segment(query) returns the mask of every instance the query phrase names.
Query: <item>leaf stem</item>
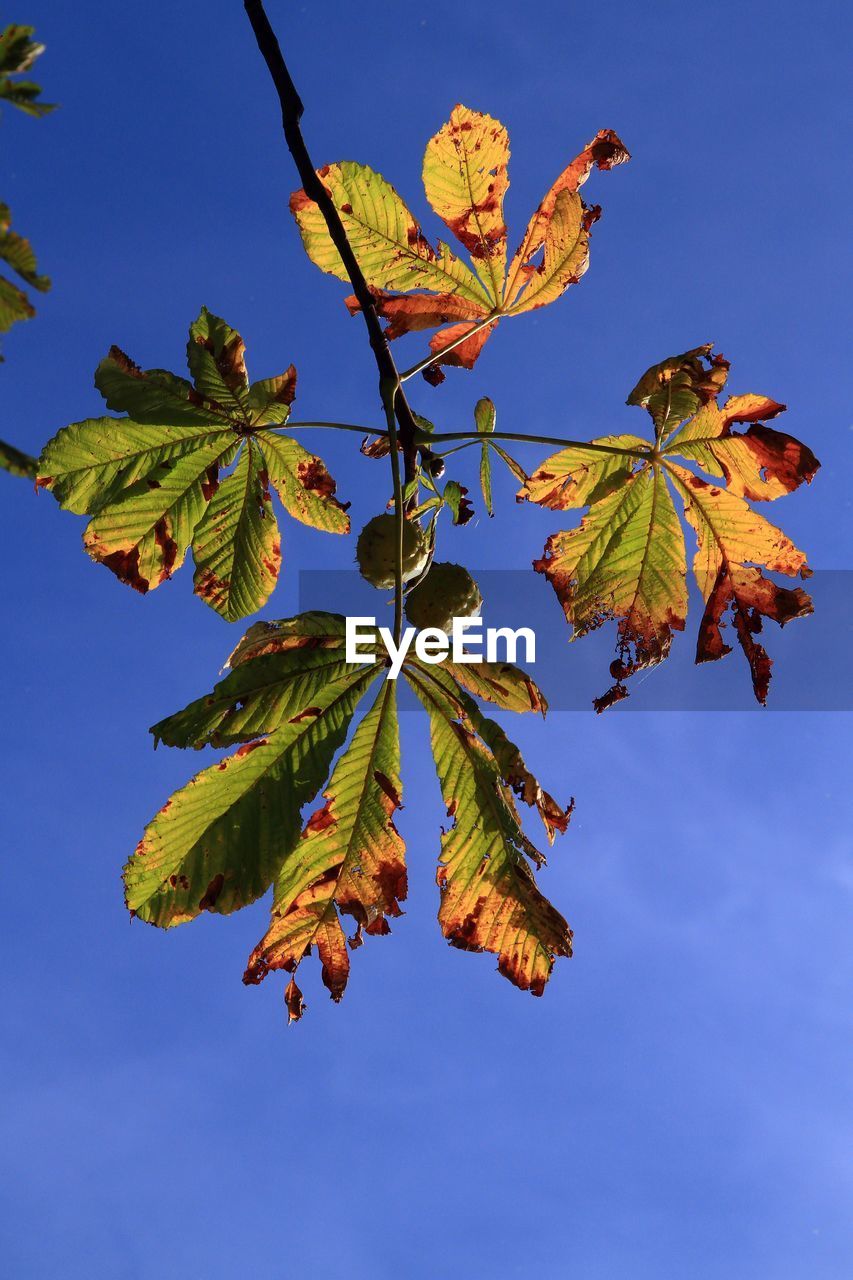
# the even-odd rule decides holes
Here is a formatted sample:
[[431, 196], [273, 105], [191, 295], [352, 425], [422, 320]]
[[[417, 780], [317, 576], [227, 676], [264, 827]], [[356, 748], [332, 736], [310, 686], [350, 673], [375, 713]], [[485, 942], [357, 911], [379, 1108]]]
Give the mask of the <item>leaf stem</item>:
[[495, 439], [511, 440], [523, 444], [543, 444], [620, 456], [632, 456], [643, 458], [648, 456], [647, 450], [610, 446], [564, 438], [541, 435], [495, 431], [484, 437], [482, 433], [470, 431], [460, 432], [436, 432], [429, 434], [428, 439], [435, 444], [440, 444], [444, 441], [461, 440], [473, 444]]
[[[286, 431], [304, 429], [329, 429], [356, 432], [364, 436], [386, 436], [390, 433], [383, 428], [361, 426], [357, 424], [324, 421], [288, 422], [280, 428]], [[277, 430], [276, 426], [267, 429]]]
[[432, 353], [405, 371], [400, 374], [400, 382], [405, 381], [439, 361], [442, 356], [453, 350], [485, 328], [498, 320], [502, 314], [500, 309], [496, 309], [472, 327], [436, 352]]

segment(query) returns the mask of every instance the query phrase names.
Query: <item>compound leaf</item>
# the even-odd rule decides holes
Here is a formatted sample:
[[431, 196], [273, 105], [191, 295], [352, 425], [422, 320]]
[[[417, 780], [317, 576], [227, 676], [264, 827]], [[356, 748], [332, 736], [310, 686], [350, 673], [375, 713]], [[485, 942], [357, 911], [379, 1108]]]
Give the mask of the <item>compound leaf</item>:
[[[685, 553], [681, 522], [671, 499], [674, 491], [699, 542], [692, 569], [706, 606], [699, 632], [697, 662], [720, 658], [731, 650], [722, 637], [723, 618], [729, 608], [739, 643], [749, 662], [755, 696], [763, 704], [767, 698], [771, 661], [755, 637], [765, 617], [781, 624], [811, 612], [811, 600], [801, 588], [781, 588], [763, 576], [756, 565], [791, 576], [809, 576], [806, 557], [783, 533], [750, 508], [745, 498], [771, 500], [810, 482], [820, 465], [807, 446], [759, 421], [779, 415], [785, 406], [763, 396], [743, 395], [716, 402], [728, 378], [729, 363], [706, 345], [666, 360], [646, 371], [627, 401], [646, 408], [653, 420], [654, 444], [634, 436], [604, 436], [587, 448], [572, 446], [550, 457], [532, 474], [519, 496], [555, 510], [588, 507], [579, 527], [552, 536], [534, 567], [549, 579], [577, 637], [609, 620], [617, 621], [618, 651], [610, 671], [616, 683], [594, 703], [598, 711], [627, 696], [624, 678], [667, 657], [674, 631], [684, 629], [687, 609]], [[695, 462], [710, 476], [726, 479], [726, 489], [688, 470], [682, 461]], [[738, 422], [751, 424], [744, 434], [731, 430]]]
[[[206, 911], [228, 913], [256, 900], [272, 883], [274, 891], [270, 925], [249, 958], [243, 982], [256, 985], [274, 968], [292, 974], [284, 996], [290, 1021], [300, 1018], [306, 1006], [292, 975], [315, 946], [323, 980], [335, 1001], [341, 999], [351, 967], [341, 917], [350, 915], [356, 927], [348, 948], [357, 949], [365, 935], [386, 934], [407, 895], [405, 849], [394, 820], [402, 795], [396, 682], [387, 678], [387, 662], [381, 652], [368, 664], [346, 663], [346, 618], [319, 611], [251, 626], [230, 659], [231, 672], [208, 694], [151, 728], [156, 741], [179, 747], [238, 746], [234, 753], [202, 771], [168, 801], [149, 824], [124, 873], [127, 904], [132, 914], [163, 928], [183, 923]], [[545, 701], [530, 676], [510, 663], [436, 667], [408, 654], [403, 674], [429, 713], [436, 765], [453, 827], [442, 837], [440, 926], [453, 946], [496, 953], [501, 971], [522, 989], [541, 995], [556, 955], [571, 955], [571, 931], [537, 888], [529, 862], [539, 867], [545, 860], [521, 828], [516, 800], [538, 811], [550, 842], [567, 827], [573, 805], [563, 808], [543, 789], [502, 727], [484, 715], [466, 687], [506, 709], [545, 711]], [[300, 809], [322, 786], [361, 700], [372, 686], [376, 696], [332, 769], [320, 807], [304, 822]]]
[[[262, 607], [276, 584], [281, 562], [281, 544], [268, 488], [273, 485], [288, 513], [319, 530], [344, 533], [350, 526], [323, 461], [274, 429], [286, 426], [295, 392], [296, 372], [292, 365], [281, 375], [249, 384], [242, 337], [204, 307], [190, 329], [187, 356], [193, 383], [161, 369], [144, 371], [115, 346], [96, 370], [95, 382], [110, 407], [129, 416], [85, 420], [63, 429], [46, 445], [39, 463], [38, 486], [51, 490], [64, 508], [93, 517], [83, 537], [89, 554], [143, 594], [173, 576], [192, 544], [196, 558], [195, 593], [230, 622]], [[222, 473], [236, 461], [236, 468], [229, 476]]]

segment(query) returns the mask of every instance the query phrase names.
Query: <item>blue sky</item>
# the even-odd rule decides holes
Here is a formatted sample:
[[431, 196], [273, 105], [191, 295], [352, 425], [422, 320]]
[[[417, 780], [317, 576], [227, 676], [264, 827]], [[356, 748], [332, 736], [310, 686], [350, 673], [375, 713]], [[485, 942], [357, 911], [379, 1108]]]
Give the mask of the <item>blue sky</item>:
[[[2, 476], [7, 791], [1, 970], [5, 1030], [0, 1236], [4, 1272], [17, 1280], [257, 1275], [498, 1279], [575, 1273], [587, 1280], [830, 1280], [850, 1272], [849, 721], [842, 712], [756, 712], [736, 655], [723, 667], [687, 673], [691, 624], [677, 658], [689, 678], [718, 681], [726, 711], [655, 711], [655, 676], [634, 693], [631, 704], [596, 719], [589, 710], [553, 713], [548, 723], [511, 725], [547, 785], [579, 806], [569, 835], [555, 848], [541, 882], [575, 927], [576, 957], [558, 965], [545, 998], [533, 1001], [495, 975], [493, 959], [447, 949], [438, 933], [433, 880], [442, 812], [423, 724], [415, 713], [403, 718], [405, 806], [399, 826], [409, 845], [410, 901], [391, 938], [372, 940], [355, 955], [349, 991], [335, 1008], [310, 972], [307, 1016], [296, 1029], [284, 1025], [280, 982], [245, 990], [244, 958], [264, 927], [263, 905], [168, 933], [126, 923], [118, 874], [146, 821], [200, 760], [181, 752], [152, 751], [147, 726], [207, 689], [239, 633], [194, 600], [187, 571], [145, 600], [86, 560], [80, 520]], [[574, 436], [641, 427], [626, 392], [650, 363], [713, 338], [732, 361], [733, 390], [763, 392], [787, 403], [783, 426], [807, 440], [825, 465], [811, 488], [777, 504], [774, 513], [820, 571], [851, 567], [841, 219], [849, 204], [839, 135], [845, 14], [841, 3], [269, 4], [306, 105], [305, 129], [317, 162], [353, 158], [373, 164], [438, 231], [421, 197], [422, 147], [457, 100], [500, 117], [513, 139], [508, 215], [516, 234], [559, 169], [601, 126], [623, 135], [634, 160], [590, 181], [585, 194], [605, 207], [583, 282], [560, 303], [494, 337], [474, 374], [452, 373], [441, 390], [415, 387], [416, 407], [445, 429], [464, 427], [480, 394], [497, 403], [501, 427]], [[39, 67], [47, 97], [63, 109], [42, 123], [8, 115], [1, 125], [6, 169], [3, 193], [55, 286], [34, 320], [5, 338], [3, 435], [34, 451], [61, 425], [100, 412], [91, 372], [113, 341], [143, 365], [180, 368], [188, 324], [203, 302], [243, 332], [254, 377], [297, 363], [300, 417], [378, 421], [375, 376], [359, 322], [342, 305], [344, 289], [305, 260], [285, 206], [294, 183], [275, 103], [239, 3], [29, 4], [9, 16], [35, 25], [49, 48]], [[539, 553], [555, 519], [515, 507], [511, 483], [499, 480], [500, 516], [448, 535], [441, 553], [480, 568], [523, 568]], [[782, 668], [787, 655], [841, 683], [849, 679], [843, 609], [767, 635]], [[264, 616], [296, 610], [299, 568], [351, 566], [352, 544], [287, 524], [285, 575]], [[315, 436], [359, 527], [386, 496], [380, 467], [354, 456], [351, 437]], [[415, 337], [400, 353], [407, 364], [423, 347]]]

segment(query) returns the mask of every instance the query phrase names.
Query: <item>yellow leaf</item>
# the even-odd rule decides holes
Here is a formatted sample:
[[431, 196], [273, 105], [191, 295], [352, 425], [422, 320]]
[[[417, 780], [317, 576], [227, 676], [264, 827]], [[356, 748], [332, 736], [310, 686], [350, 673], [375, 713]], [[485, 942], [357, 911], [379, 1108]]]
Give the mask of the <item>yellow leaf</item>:
[[503, 203], [508, 184], [509, 139], [504, 125], [491, 117], [458, 104], [454, 109], [449, 120], [427, 144], [423, 165], [423, 179], [427, 198], [433, 209], [470, 253], [495, 307], [500, 303], [506, 270], [507, 230], [503, 215]]

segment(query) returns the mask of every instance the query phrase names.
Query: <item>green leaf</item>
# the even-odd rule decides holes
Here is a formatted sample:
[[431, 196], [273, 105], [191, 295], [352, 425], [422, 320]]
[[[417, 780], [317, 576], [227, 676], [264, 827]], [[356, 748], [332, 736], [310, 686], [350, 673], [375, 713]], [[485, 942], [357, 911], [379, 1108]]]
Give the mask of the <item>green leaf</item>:
[[590, 444], [614, 450], [614, 452], [598, 452], [588, 449], [573, 447], [563, 449], [549, 458], [527, 478], [518, 498], [530, 501], [553, 510], [565, 510], [582, 507], [599, 501], [628, 480], [641, 458], [629, 451], [646, 451], [649, 443], [641, 437], [626, 434], [597, 437]]
[[261, 609], [275, 587], [281, 563], [281, 541], [271, 502], [261, 452], [249, 439], [234, 470], [220, 485], [195, 529], [193, 546], [195, 563], [194, 588], [196, 593], [228, 621], [234, 621]]
[[337, 681], [325, 683], [312, 694], [311, 702], [266, 737], [242, 745], [234, 754], [209, 767], [171, 797], [148, 826], [124, 873], [127, 907], [137, 916], [163, 928], [189, 921], [205, 910], [228, 913], [258, 899], [274, 881], [283, 859], [299, 836], [301, 808], [324, 783], [333, 755], [343, 741], [357, 703], [377, 674], [378, 667], [357, 667]]
[[451, 511], [453, 525], [465, 525], [473, 516], [474, 512], [473, 507], [468, 497], [468, 489], [456, 481], [448, 479], [442, 494], [443, 501]]
[[37, 473], [37, 459], [21, 451], [0, 439], [0, 468], [17, 477], [34, 479]]
[[227, 413], [212, 409], [202, 398], [189, 381], [164, 370], [141, 370], [118, 346], [112, 346], [107, 356], [99, 364], [95, 373], [95, 385], [111, 410], [125, 413], [137, 423], [160, 425], [164, 423], [219, 428], [233, 425]]
[[[368, 167], [351, 161], [325, 167], [318, 173], [338, 212], [351, 247], [368, 284], [377, 289], [407, 290], [426, 289], [456, 295], [477, 305], [490, 306], [488, 293], [472, 271], [442, 243], [436, 253], [394, 188], [380, 175]], [[301, 189], [291, 197], [290, 208], [297, 222], [307, 254], [317, 266], [343, 280], [349, 279], [319, 207]]]
[[705, 344], [680, 355], [671, 357], [647, 370], [630, 393], [626, 403], [646, 408], [654, 421], [656, 440], [662, 440], [675, 427], [696, 412], [701, 404], [707, 403], [726, 383], [729, 365], [721, 356], [713, 357], [710, 369], [702, 361], [711, 354], [713, 344]]
[[36, 60], [44, 51], [45, 46], [32, 40], [34, 27], [18, 24], [9, 24], [0, 34], [0, 97], [30, 116], [41, 117], [55, 109], [55, 105], [36, 101], [41, 92], [40, 86], [31, 81], [24, 81], [11, 78], [27, 72]]
[[283, 969], [293, 973], [312, 946], [316, 946], [322, 966], [322, 977], [334, 1000], [340, 1001], [347, 983], [350, 965], [339, 915], [351, 915], [358, 928], [350, 946], [359, 946], [363, 932], [372, 935], [389, 933], [388, 918], [401, 915], [399, 903], [406, 898], [407, 882], [403, 843], [393, 823], [394, 811], [400, 806], [399, 747], [395, 681], [383, 680], [374, 703], [355, 732], [352, 742], [341, 756], [324, 793], [325, 804], [310, 817], [300, 838], [284, 858], [276, 883], [269, 929], [250, 957], [244, 977], [246, 983], [260, 983], [270, 970]]
[[[549, 844], [553, 843], [556, 834], [567, 830], [574, 804], [573, 799], [565, 810], [545, 791], [526, 765], [516, 744], [512, 742], [498, 723], [484, 716], [474, 699], [468, 695], [466, 688], [506, 710], [521, 711], [538, 710], [545, 716], [547, 702], [527, 672], [507, 664], [475, 664], [471, 666], [444, 663], [439, 666], [426, 666], [415, 659], [408, 666], [439, 686], [444, 696], [456, 709], [456, 714], [463, 716], [491, 751], [500, 770], [502, 780], [524, 804], [536, 808], [543, 822]], [[534, 850], [531, 854], [537, 861], [542, 857]]]
[[35, 315], [35, 310], [24, 292], [16, 286], [4, 278], [0, 276], [0, 332], [7, 332], [14, 323], [31, 318]]
[[528, 477], [526, 473], [519, 463], [500, 446], [492, 440], [489, 443], [491, 449], [499, 456], [515, 479], [523, 485], [527, 483]]
[[284, 373], [267, 379], [263, 379], [251, 384], [247, 398], [254, 426], [285, 425], [290, 415], [290, 408], [295, 397], [297, 376], [295, 367], [291, 364]]
[[[472, 257], [474, 273], [441, 242], [436, 254], [396, 191], [377, 174], [364, 166], [347, 163], [325, 167], [319, 174], [335, 206], [371, 290], [376, 311], [389, 322], [385, 333], [390, 341], [406, 333], [436, 328], [429, 345], [434, 360], [423, 376], [435, 383], [442, 378], [440, 364], [472, 368], [499, 320], [549, 303], [580, 278], [588, 264], [590, 228], [600, 215], [599, 207], [586, 208], [577, 192], [595, 168], [607, 170], [629, 159], [629, 153], [613, 130], [602, 130], [560, 174], [534, 213], [507, 273], [507, 231], [502, 208], [508, 184], [509, 141], [504, 126], [494, 118], [459, 104], [427, 145], [422, 168], [427, 200]], [[319, 208], [300, 190], [290, 200], [308, 255], [322, 269], [343, 279], [348, 278]], [[351, 314], [361, 309], [358, 300], [353, 295], [345, 300]]]
[[342, 644], [337, 648], [300, 646], [254, 656], [242, 662], [207, 695], [194, 701], [185, 709], [155, 724], [150, 730], [156, 741], [171, 747], [221, 747], [239, 744], [275, 730], [305, 707], [326, 684], [338, 681], [352, 670], [352, 665], [346, 663]]
[[577, 193], [565, 190], [558, 194], [545, 234], [541, 267], [531, 273], [519, 299], [512, 304], [507, 314], [519, 314], [554, 302], [571, 285], [577, 283], [589, 266], [590, 229], [597, 216], [597, 211], [588, 210]]
[[129, 491], [140, 481], [150, 477], [159, 484], [158, 476], [178, 460], [196, 453], [215, 458], [237, 443], [232, 432], [220, 426], [200, 423], [196, 426], [178, 425], [173, 426], [139, 423], [127, 418], [118, 419], [106, 417], [75, 423], [61, 430], [45, 447], [40, 458], [38, 484], [52, 492], [62, 507], [78, 514], [92, 514]]
[[[537, 712], [544, 716], [548, 705], [545, 696], [527, 672], [513, 664], [496, 662], [479, 662], [471, 664], [458, 664], [449, 659], [441, 664], [443, 670], [460, 685], [479, 698], [492, 703], [504, 710], [516, 713]], [[411, 659], [414, 665], [422, 666], [417, 659]], [[434, 667], [428, 666], [427, 673], [431, 672]]]
[[571, 956], [571, 931], [563, 918], [538, 890], [527, 857], [542, 860], [522, 830], [511, 791], [491, 750], [476, 732], [460, 702], [448, 696], [441, 685], [409, 670], [406, 677], [429, 714], [433, 755], [447, 811], [453, 823], [443, 836], [437, 877], [441, 895], [439, 922], [449, 943], [466, 950], [489, 951], [498, 956], [498, 970], [521, 989], [541, 996], [557, 955]]
[[[316, 947], [325, 983], [335, 1001], [341, 999], [350, 969], [341, 917], [349, 914], [357, 926], [348, 946], [358, 948], [365, 935], [386, 934], [407, 893], [404, 847], [393, 821], [402, 797], [396, 687], [383, 657], [366, 665], [346, 663], [346, 618], [319, 611], [250, 626], [231, 658], [232, 671], [210, 693], [152, 727], [155, 739], [176, 747], [239, 746], [235, 753], [206, 769], [172, 797], [151, 822], [125, 870], [126, 902], [133, 913], [163, 928], [182, 923], [206, 910], [227, 913], [257, 899], [271, 883], [275, 886], [269, 927], [250, 957], [243, 981], [258, 984], [272, 968], [294, 973], [312, 947]], [[566, 828], [571, 813], [544, 791], [501, 726], [484, 716], [462, 682], [503, 708], [545, 711], [544, 699], [528, 675], [510, 664], [486, 664], [485, 669], [435, 667], [408, 656], [403, 674], [430, 713], [436, 762], [453, 828], [442, 839], [440, 923], [453, 945], [496, 952], [501, 970], [521, 988], [541, 994], [555, 955], [571, 953], [569, 927], [537, 890], [527, 858], [539, 865], [545, 861], [522, 830], [515, 799], [539, 811], [549, 840]], [[375, 698], [336, 762], [319, 808], [303, 823], [299, 810], [321, 788], [358, 705], [372, 686]], [[284, 996], [291, 1021], [304, 1012], [303, 995], [292, 979]]]
[[[490, 455], [488, 443], [484, 442], [481, 447], [480, 470], [480, 484], [486, 510], [491, 518], [494, 514], [492, 496], [491, 469]], [[495, 430], [496, 420], [496, 411], [493, 402], [487, 398], [482, 398], [477, 403], [474, 411], [475, 425], [478, 433], [486, 435], [490, 434]]]
[[[204, 307], [189, 331], [188, 362], [194, 383], [160, 369], [144, 371], [115, 346], [97, 368], [95, 380], [109, 407], [129, 413], [128, 417], [84, 420], [60, 431], [42, 452], [37, 483], [53, 492], [63, 507], [94, 517], [83, 538], [90, 555], [140, 592], [151, 590], [171, 576], [193, 544], [196, 559], [195, 590], [201, 598], [229, 621], [248, 615], [266, 602], [276, 583], [281, 561], [281, 545], [269, 492], [271, 483], [289, 514], [321, 531], [348, 532], [348, 517], [322, 460], [263, 424], [286, 424], [295, 391], [296, 369], [249, 385], [241, 336]], [[235, 462], [231, 475], [221, 474]]]
[[321, 648], [343, 649], [345, 645], [345, 632], [346, 620], [344, 616], [323, 611], [308, 611], [293, 618], [274, 621], [260, 621], [251, 625], [228, 659], [227, 665], [234, 668], [266, 654], [285, 652], [298, 648], [316, 649]]
[[121, 580], [143, 594], [169, 579], [182, 564], [196, 528], [218, 484], [219, 470], [233, 460], [236, 444], [227, 435], [225, 440], [215, 439], [204, 447], [161, 463], [157, 469], [122, 492], [120, 499], [100, 507], [84, 532], [84, 547], [93, 560], [105, 564]]
[[239, 421], [250, 421], [251, 409], [248, 398], [249, 384], [245, 362], [245, 345], [239, 333], [203, 306], [199, 316], [190, 327], [190, 334], [187, 346], [187, 363], [197, 391], [203, 398], [220, 407], [230, 416]]

